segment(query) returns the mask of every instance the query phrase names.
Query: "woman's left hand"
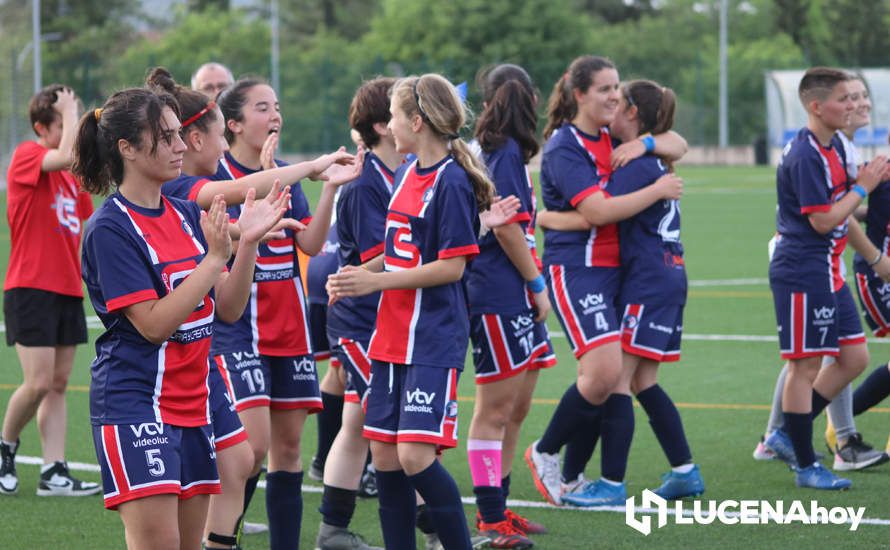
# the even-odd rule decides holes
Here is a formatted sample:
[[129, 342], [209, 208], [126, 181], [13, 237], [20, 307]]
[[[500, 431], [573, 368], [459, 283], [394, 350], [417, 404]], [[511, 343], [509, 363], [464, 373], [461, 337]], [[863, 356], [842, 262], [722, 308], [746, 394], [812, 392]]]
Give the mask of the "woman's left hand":
[[505, 198], [495, 197], [489, 210], [480, 213], [480, 221], [489, 229], [501, 226], [507, 224], [515, 215], [518, 211], [521, 205], [520, 200], [512, 194]]
[[611, 164], [613, 170], [624, 166], [630, 162], [642, 156], [647, 152], [644, 143], [639, 139], [634, 139], [621, 145], [614, 149], [611, 155]]
[[290, 199], [290, 190], [281, 191], [280, 181], [276, 180], [270, 193], [263, 200], [255, 201], [255, 188], [249, 188], [238, 222], [241, 234], [241, 241], [249, 243], [258, 243], [269, 231], [273, 230], [282, 218], [289, 205]]
[[373, 273], [363, 268], [355, 266], [344, 266], [340, 271], [329, 276], [326, 287], [330, 297], [333, 300], [348, 296], [362, 296], [381, 290], [377, 282], [379, 274]]
[[328, 185], [338, 187], [355, 180], [361, 175], [364, 161], [365, 150], [360, 147], [354, 158], [354, 162], [350, 164], [343, 164], [335, 163], [329, 166], [321, 175], [320, 179]]

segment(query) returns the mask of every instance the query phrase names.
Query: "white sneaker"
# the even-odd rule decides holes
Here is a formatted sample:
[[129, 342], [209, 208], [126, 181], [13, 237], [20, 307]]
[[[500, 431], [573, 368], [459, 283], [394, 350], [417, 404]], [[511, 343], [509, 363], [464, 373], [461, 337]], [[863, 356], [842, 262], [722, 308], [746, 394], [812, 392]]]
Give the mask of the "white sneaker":
[[531, 471], [536, 488], [545, 499], [552, 504], [561, 505], [561, 494], [562, 486], [560, 469], [560, 458], [558, 454], [550, 454], [537, 452], [538, 439], [527, 448], [525, 455], [525, 460]]
[[776, 456], [774, 451], [765, 445], [763, 435], [760, 439], [752, 454], [753, 458], [759, 461], [774, 460]]
[[62, 461], [57, 461], [48, 469], [40, 474], [40, 479], [36, 492], [37, 496], [85, 496], [98, 494], [102, 489], [98, 483], [83, 481], [73, 477], [70, 473], [66, 462]]
[[589, 481], [586, 478], [582, 472], [576, 479], [568, 482], [562, 482], [560, 494], [562, 495], [571, 494], [576, 492], [584, 488]]
[[15, 464], [15, 455], [18, 448], [18, 441], [14, 444], [7, 444], [0, 441], [0, 494], [7, 495], [13, 495], [17, 493], [18, 487], [18, 482]]

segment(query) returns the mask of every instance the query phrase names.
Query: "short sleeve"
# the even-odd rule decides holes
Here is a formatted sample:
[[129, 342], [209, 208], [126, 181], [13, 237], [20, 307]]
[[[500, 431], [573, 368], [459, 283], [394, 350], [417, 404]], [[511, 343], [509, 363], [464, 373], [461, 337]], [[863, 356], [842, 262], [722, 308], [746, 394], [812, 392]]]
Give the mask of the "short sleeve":
[[162, 188], [162, 192], [165, 196], [172, 197], [184, 200], [195, 201], [201, 189], [210, 181], [208, 178], [197, 176], [187, 176], [183, 175], [176, 179], [163, 184]]
[[507, 223], [527, 222], [531, 220], [530, 211], [528, 182], [525, 167], [515, 145], [504, 147], [502, 154], [491, 157], [488, 167], [496, 188], [496, 194], [503, 198], [513, 195], [521, 200], [520, 207], [516, 214]]
[[475, 199], [469, 184], [465, 182], [444, 180], [439, 183], [440, 188], [436, 191], [435, 196], [438, 225], [438, 259], [444, 259], [462, 256], [474, 257], [479, 253], [479, 249], [476, 237], [476, 223], [478, 216]]
[[807, 155], [799, 160], [792, 168], [791, 181], [800, 204], [800, 213], [805, 214], [816, 212], [827, 212], [831, 209], [832, 201], [830, 195], [830, 187], [826, 182], [829, 177], [823, 164], [815, 155]]
[[11, 184], [13, 182], [19, 185], [33, 187], [37, 185], [39, 181], [41, 172], [42, 160], [50, 150], [33, 141], [29, 141], [21, 144], [15, 151], [8, 170], [8, 178]]
[[96, 226], [90, 234], [90, 238], [85, 244], [85, 255], [89, 256], [88, 262], [95, 270], [96, 281], [104, 299], [106, 308], [110, 314], [134, 304], [159, 298], [150, 273], [151, 266], [146, 265], [145, 257], [135, 241], [124, 231], [108, 223], [103, 223]]
[[554, 184], [559, 190], [563, 197], [570, 203], [572, 207], [576, 207], [584, 198], [600, 190], [598, 176], [595, 169], [587, 159], [583, 157], [580, 151], [563, 146], [552, 152], [553, 159], [550, 165]]

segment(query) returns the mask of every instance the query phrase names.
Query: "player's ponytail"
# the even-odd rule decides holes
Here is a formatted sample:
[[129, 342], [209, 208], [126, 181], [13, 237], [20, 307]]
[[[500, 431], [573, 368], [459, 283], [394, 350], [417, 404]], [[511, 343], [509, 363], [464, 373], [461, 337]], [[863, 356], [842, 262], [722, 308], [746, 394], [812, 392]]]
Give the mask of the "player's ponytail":
[[408, 77], [398, 82], [393, 90], [393, 94], [402, 110], [409, 116], [419, 115], [433, 133], [448, 143], [454, 159], [466, 172], [471, 182], [479, 211], [487, 210], [491, 204], [494, 187], [482, 162], [470, 151], [469, 146], [459, 137], [459, 132], [466, 122], [465, 108], [453, 85], [445, 78], [437, 74], [427, 74], [420, 77]]
[[656, 135], [665, 133], [672, 129], [676, 107], [676, 97], [672, 89], [663, 86], [651, 80], [634, 80], [623, 85], [622, 90], [629, 108], [634, 105], [637, 109], [637, 115], [639, 122], [639, 135], [648, 133]]
[[577, 104], [574, 97], [575, 90], [585, 93], [593, 83], [594, 75], [601, 70], [616, 67], [608, 58], [587, 55], [579, 57], [572, 61], [566, 72], [560, 77], [554, 86], [548, 101], [547, 114], [547, 124], [544, 131], [545, 140], [564, 123], [573, 120], [577, 114]]
[[485, 107], [477, 122], [475, 136], [483, 151], [490, 152], [502, 146], [508, 137], [517, 141], [526, 163], [538, 152], [539, 147], [535, 134], [537, 126], [536, 97], [533, 84], [526, 71], [517, 65], [504, 64], [482, 71], [477, 80], [483, 96]]
[[[102, 107], [86, 113], [80, 120], [74, 146], [74, 160], [71, 171], [80, 181], [84, 189], [92, 194], [106, 195], [124, 180], [125, 165], [117, 144], [121, 140], [125, 140], [137, 148], [150, 144], [150, 153], [154, 154], [164, 131], [161, 125], [163, 107], [169, 107], [179, 117], [178, 105], [173, 97], [165, 93], [156, 93], [143, 88], [130, 88], [116, 93], [109, 98]], [[143, 144], [146, 129], [151, 140], [149, 144]]]

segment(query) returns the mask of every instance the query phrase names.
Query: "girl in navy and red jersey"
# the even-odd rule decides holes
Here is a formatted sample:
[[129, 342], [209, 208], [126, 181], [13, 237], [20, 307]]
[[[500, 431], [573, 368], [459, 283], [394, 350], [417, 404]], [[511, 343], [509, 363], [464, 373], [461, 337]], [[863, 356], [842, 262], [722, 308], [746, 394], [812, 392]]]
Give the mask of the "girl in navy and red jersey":
[[[161, 190], [164, 195], [197, 202], [200, 206], [209, 207], [210, 193], [218, 193], [228, 198], [231, 204], [240, 204], [249, 187], [254, 185], [255, 193], [265, 196], [279, 177], [292, 184], [303, 176], [320, 171], [332, 162], [350, 158], [345, 152], [320, 157], [314, 161], [261, 172], [239, 180], [215, 181], [208, 179], [217, 171], [218, 162], [227, 147], [223, 134], [223, 117], [213, 102], [209, 102], [203, 94], [178, 85], [167, 70], [159, 67], [149, 73], [146, 84], [170, 93], [178, 102], [182, 123], [181, 134], [188, 147], [183, 157], [183, 170], [179, 178], [165, 183]], [[253, 452], [247, 442], [247, 433], [244, 429], [218, 369], [210, 369], [210, 406], [222, 493], [211, 497], [205, 535], [207, 548], [228, 548], [236, 545], [243, 512], [245, 486], [254, 466]], [[294, 220], [282, 220], [278, 232], [285, 227], [299, 227]], [[232, 235], [237, 236], [237, 224], [231, 224]]]
[[[369, 344], [375, 325], [380, 294], [376, 292], [365, 296], [340, 298], [328, 308], [328, 334], [346, 377], [346, 390], [342, 416], [343, 423], [332, 445], [324, 471], [324, 492], [320, 509], [323, 518], [316, 544], [318, 548], [341, 547], [345, 541], [355, 541], [353, 548], [368, 548], [347, 530], [355, 508], [357, 494], [368, 448], [368, 440], [362, 437], [362, 427], [365, 419], [363, 405], [366, 401], [371, 373], [371, 360], [368, 356]], [[361, 178], [342, 187], [337, 205], [338, 261], [340, 267], [358, 266], [376, 259], [384, 252], [387, 209], [394, 189], [394, 171], [402, 163], [402, 155], [397, 151], [392, 132], [386, 127], [390, 119], [389, 95], [395, 80], [381, 77], [364, 83], [356, 92], [349, 109], [349, 123], [360, 135], [361, 141], [369, 148]]]
[[518, 431], [528, 407], [537, 377], [539, 358], [551, 348], [543, 321], [551, 308], [534, 250], [535, 194], [526, 164], [539, 148], [535, 137], [536, 121], [536, 97], [531, 79], [523, 68], [514, 65], [500, 65], [480, 74], [479, 80], [485, 106], [476, 127], [476, 137], [499, 196], [519, 196], [522, 206], [508, 224], [498, 227], [480, 239], [480, 254], [467, 269], [467, 281], [473, 354], [476, 371], [476, 398], [467, 447], [470, 469], [479, 510], [477, 524], [480, 534], [489, 537], [493, 548], [529, 548], [532, 544], [526, 534], [547, 531], [506, 509], [506, 495]]
[[464, 108], [453, 86], [440, 75], [430, 74], [400, 80], [392, 90], [390, 127], [398, 153], [414, 153], [417, 160], [400, 168], [395, 177], [396, 189], [387, 209], [385, 240], [371, 250], [384, 252], [362, 267], [346, 266], [328, 280], [332, 297], [361, 296], [381, 291], [375, 330], [370, 339], [368, 355], [373, 361], [363, 434], [370, 442], [377, 477], [381, 524], [386, 548], [415, 548], [415, 488], [427, 504], [427, 512], [445, 548], [470, 548], [469, 534], [456, 483], [436, 459], [437, 449], [457, 446], [457, 379], [464, 362], [469, 336], [467, 302], [462, 279], [467, 261], [478, 253], [479, 212], [490, 205], [493, 187], [484, 170], [457, 133], [465, 121]]
[[[589, 230], [551, 230], [546, 232], [544, 260], [551, 292], [558, 316], [579, 363], [579, 380], [570, 386], [561, 400], [544, 435], [525, 452], [538, 491], [550, 502], [560, 504], [563, 488], [560, 477], [558, 451], [575, 436], [585, 437], [590, 444], [579, 453], [591, 453], [602, 416], [625, 416], [629, 401], [618, 397], [610, 398], [621, 374], [621, 350], [619, 342], [619, 318], [615, 303], [620, 281], [617, 221], [637, 213], [661, 199], [675, 198], [682, 185], [675, 176], [666, 176], [653, 185], [624, 197], [610, 197], [608, 183], [613, 167], [653, 150], [678, 159], [685, 151], [685, 141], [673, 132], [656, 136], [646, 135], [622, 145], [613, 152], [613, 141], [607, 126], [614, 118], [620, 99], [618, 72], [606, 58], [585, 56], [575, 59], [555, 86], [548, 105], [548, 121], [541, 176], [543, 198], [548, 209], [563, 212], [577, 210], [593, 228]], [[621, 448], [630, 443], [617, 425], [603, 431], [603, 476], [609, 489], [608, 503], [617, 502], [623, 489], [620, 464]], [[588, 455], [571, 460], [579, 470], [571, 474], [580, 477]]]
[[[303, 475], [300, 448], [301, 434], [308, 413], [318, 411], [322, 406], [309, 330], [307, 307], [298, 266], [297, 249], [311, 256], [321, 251], [329, 229], [336, 187], [360, 175], [361, 153], [351, 167], [335, 165], [327, 169], [331, 179], [324, 182], [314, 218], [299, 183], [291, 187], [292, 200], [286, 216], [307, 225], [300, 233], [286, 227], [284, 237], [270, 240], [261, 245], [250, 300], [240, 319], [233, 323], [217, 322], [212, 347], [215, 362], [225, 380], [248, 435], [248, 440], [254, 452], [254, 474], [247, 489], [250, 494], [268, 453], [268, 472], [266, 476], [266, 504], [272, 548], [294, 548], [299, 543], [302, 508], [301, 488]], [[229, 145], [214, 179], [238, 179], [284, 163], [272, 158], [282, 122], [276, 94], [272, 88], [260, 80], [241, 79], [219, 96], [219, 104], [226, 121], [225, 135]], [[232, 207], [229, 214], [235, 218], [239, 207]]]
[[223, 319], [236, 319], [248, 297], [258, 242], [283, 216], [289, 196], [274, 187], [266, 200], [255, 202], [252, 190], [248, 193], [240, 220], [239, 255], [228, 273], [225, 267], [233, 248], [223, 199], [218, 195], [206, 214], [192, 203], [162, 196], [161, 184], [178, 176], [186, 147], [179, 134], [178, 105], [172, 96], [143, 89], [131, 89], [116, 93], [102, 107], [82, 117], [78, 130], [73, 171], [88, 192], [105, 195], [116, 190], [91, 219], [83, 241], [83, 276], [94, 307], [107, 331], [97, 339], [90, 394], [94, 440], [102, 474], [106, 508], [118, 509], [125, 526], [128, 546], [139, 548], [199, 547], [210, 494], [220, 491], [208, 401], [209, 350], [214, 313]]
[[67, 419], [65, 392], [73, 364], [76, 345], [87, 341], [78, 250], [83, 222], [94, 212], [90, 196], [81, 190], [69, 171], [77, 123], [77, 99], [73, 91], [55, 83], [39, 91], [29, 102], [29, 115], [37, 140], [22, 142], [14, 152], [7, 173], [7, 216], [10, 232], [10, 256], [4, 283], [4, 315], [7, 345], [14, 346], [23, 372], [23, 382], [11, 396], [5, 410], [0, 448], [0, 495], [17, 493], [18, 487], [15, 458], [21, 432], [36, 413], [43, 454], [43, 465], [37, 490], [39, 496], [75, 496], [97, 494], [100, 490], [98, 483], [82, 481], [71, 476], [64, 458]]

